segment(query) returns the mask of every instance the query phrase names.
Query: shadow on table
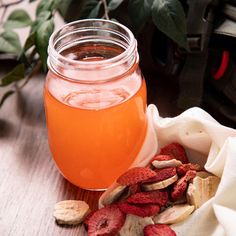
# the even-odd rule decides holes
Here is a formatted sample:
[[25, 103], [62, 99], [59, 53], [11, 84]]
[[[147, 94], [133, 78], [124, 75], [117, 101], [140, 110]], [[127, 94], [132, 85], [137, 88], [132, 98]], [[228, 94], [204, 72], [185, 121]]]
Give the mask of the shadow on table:
[[14, 130], [14, 128], [12, 124], [6, 120], [4, 119], [0, 119], [0, 138], [4, 138], [12, 136], [12, 134]]
[[36, 126], [41, 125], [45, 126], [45, 119], [44, 110], [41, 91], [30, 92], [30, 97], [29, 94], [22, 93], [22, 91], [18, 91], [16, 95], [16, 101], [17, 115], [22, 118], [24, 119], [24, 123], [27, 125], [33, 126], [38, 125]]
[[87, 202], [92, 210], [97, 209], [98, 205], [98, 200], [101, 195], [104, 192], [102, 191], [95, 191], [85, 190], [78, 187], [74, 185], [61, 176], [60, 175], [59, 182], [60, 186], [59, 188], [61, 189], [59, 198], [61, 199], [59, 200], [69, 200], [67, 199], [76, 200], [82, 200]]

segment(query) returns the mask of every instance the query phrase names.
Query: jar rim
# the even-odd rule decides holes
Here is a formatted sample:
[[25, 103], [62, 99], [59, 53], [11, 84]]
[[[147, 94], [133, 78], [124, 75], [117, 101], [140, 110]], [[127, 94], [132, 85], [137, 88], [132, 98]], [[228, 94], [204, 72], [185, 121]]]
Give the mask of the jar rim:
[[[129, 29], [125, 26], [117, 22], [109, 20], [103, 19], [82, 19], [84, 20], [79, 20], [68, 23], [64, 25], [52, 33], [49, 40], [48, 53], [49, 57], [48, 58], [51, 56], [57, 60], [55, 61], [59, 61], [64, 60], [69, 63], [71, 63], [76, 66], [88, 67], [93, 66], [102, 66], [106, 64], [112, 65], [114, 63], [119, 63], [122, 59], [131, 55], [136, 49], [137, 43], [135, 38], [133, 34], [130, 29]], [[67, 27], [68, 27], [79, 24], [80, 23], [93, 23], [91, 22], [96, 22], [96, 23], [100, 22], [105, 24], [106, 23], [119, 27], [125, 31], [127, 33], [128, 37], [128, 42], [127, 47], [124, 51], [117, 55], [113, 57], [97, 61], [89, 61], [75, 60], [62, 55], [62, 54], [55, 49], [55, 40], [57, 39], [57, 35]], [[95, 29], [99, 27], [93, 27], [89, 27]], [[112, 28], [107, 28], [108, 30], [112, 30]], [[88, 27], [80, 27], [85, 29]]]

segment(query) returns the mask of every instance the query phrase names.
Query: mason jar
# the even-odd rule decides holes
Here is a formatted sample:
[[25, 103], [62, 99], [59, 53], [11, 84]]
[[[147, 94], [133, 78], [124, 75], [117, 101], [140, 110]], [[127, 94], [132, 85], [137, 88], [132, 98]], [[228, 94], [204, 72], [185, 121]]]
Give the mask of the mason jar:
[[147, 129], [146, 102], [146, 85], [139, 67], [139, 56], [137, 50], [137, 43], [131, 31], [126, 27], [116, 22], [97, 19], [75, 21], [65, 25], [51, 35], [48, 51], [48, 72], [45, 84], [44, 96], [49, 145], [54, 160], [62, 175], [73, 184], [85, 189], [96, 190], [106, 189], [119, 175], [126, 171], [135, 159], [143, 144]]

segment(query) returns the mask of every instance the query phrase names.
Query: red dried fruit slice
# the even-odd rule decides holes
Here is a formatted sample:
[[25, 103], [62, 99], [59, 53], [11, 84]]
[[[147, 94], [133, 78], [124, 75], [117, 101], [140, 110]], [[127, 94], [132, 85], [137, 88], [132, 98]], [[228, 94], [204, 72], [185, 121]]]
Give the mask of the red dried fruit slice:
[[88, 227], [88, 236], [103, 236], [116, 235], [119, 231], [125, 222], [126, 216], [117, 206], [118, 205], [107, 205], [107, 206], [96, 211], [87, 218], [86, 223]]
[[179, 199], [183, 196], [186, 191], [188, 186], [188, 182], [196, 176], [196, 171], [190, 170], [174, 184], [173, 189], [171, 193], [171, 198], [175, 201]]
[[141, 188], [140, 184], [135, 184], [130, 186], [129, 185], [129, 189], [130, 195], [137, 194], [135, 193], [141, 192]]
[[162, 207], [163, 206], [167, 204], [168, 200], [168, 195], [167, 191], [163, 191], [155, 190], [157, 191], [144, 192], [140, 192], [133, 195], [126, 200], [128, 203], [133, 204], [157, 204]]
[[156, 215], [160, 210], [160, 206], [156, 204], [141, 204], [143, 205], [135, 204], [130, 204], [127, 202], [122, 202], [119, 204], [118, 205], [121, 211], [127, 214], [131, 214], [142, 217], [147, 217]]
[[150, 183], [155, 182], [162, 181], [169, 178], [174, 177], [172, 176], [176, 175], [176, 168], [174, 167], [167, 167], [169, 168], [157, 169], [153, 170], [156, 172], [156, 176], [148, 179], [142, 182], [145, 183]]
[[186, 180], [187, 182], [194, 178], [196, 175], [197, 174], [195, 170], [190, 170], [188, 171], [187, 171], [184, 177], [185, 178], [185, 182]]
[[119, 177], [116, 182], [122, 185], [127, 185], [127, 186], [139, 183], [140, 182], [146, 180], [155, 176], [156, 176], [156, 172], [150, 169], [151, 168], [141, 167], [135, 167], [131, 169], [130, 169]]
[[144, 235], [145, 236], [176, 236], [176, 234], [168, 225], [162, 224], [152, 224], [154, 225], [149, 225], [145, 226], [143, 231]]
[[201, 170], [201, 166], [197, 164], [189, 163], [185, 164], [183, 164], [177, 167], [177, 171], [178, 175], [182, 175], [181, 176], [186, 174], [187, 171], [192, 170], [199, 171]]
[[182, 145], [181, 145], [177, 143], [171, 143], [171, 144], [164, 146], [166, 147], [161, 148], [160, 153], [162, 155], [170, 155], [174, 157], [172, 158], [174, 158], [181, 161], [181, 162], [185, 164], [185, 163], [189, 163], [189, 161], [185, 151]]
[[155, 156], [154, 157], [151, 161], [151, 162], [155, 160], [160, 161], [165, 161], [173, 159], [173, 156], [171, 155], [161, 155], [159, 154]]
[[153, 166], [158, 169], [166, 168], [171, 167], [176, 167], [182, 164], [182, 162], [178, 160], [174, 159], [166, 161], [160, 161], [154, 160], [152, 163]]
[[178, 180], [178, 178], [177, 174], [175, 175], [174, 176], [164, 180], [156, 182], [148, 183], [146, 183], [142, 184], [142, 189], [145, 191], [151, 191], [164, 189]]
[[88, 214], [83, 222], [83, 223], [85, 227], [87, 231], [88, 229], [88, 222], [90, 218], [96, 211], [94, 211], [96, 210], [92, 211]]
[[182, 180], [183, 176], [181, 179], [174, 184], [173, 189], [171, 193], [171, 197], [173, 201], [176, 201], [182, 197], [183, 197], [183, 196], [186, 191], [188, 186], [187, 182]]

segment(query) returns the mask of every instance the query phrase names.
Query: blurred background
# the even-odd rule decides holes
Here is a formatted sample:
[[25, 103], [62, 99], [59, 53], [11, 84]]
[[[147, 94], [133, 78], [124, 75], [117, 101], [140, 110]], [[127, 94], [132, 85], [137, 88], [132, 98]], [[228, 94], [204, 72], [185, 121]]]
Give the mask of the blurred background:
[[66, 22], [87, 18], [101, 18], [115, 20], [129, 27], [133, 32], [138, 41], [138, 46], [140, 57], [140, 65], [148, 86], [148, 103], [155, 103], [163, 117], [177, 115], [189, 107], [198, 106], [203, 108], [222, 124], [232, 127], [236, 127], [236, 102], [235, 41], [235, 1], [187, 1], [175, 0], [166, 2], [163, 7], [160, 0], [69, 0], [65, 1], [59, 0], [0, 0], [0, 24], [1, 28], [0, 39], [0, 71], [1, 75], [0, 94], [0, 106], [10, 106], [4, 102], [14, 94], [24, 88], [30, 79], [39, 73], [47, 73], [46, 65], [48, 40], [53, 30]]

